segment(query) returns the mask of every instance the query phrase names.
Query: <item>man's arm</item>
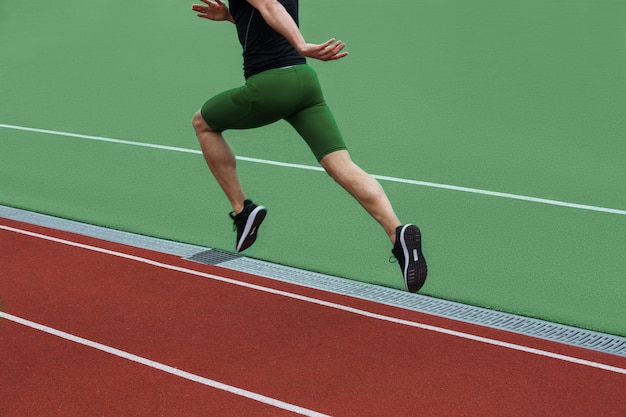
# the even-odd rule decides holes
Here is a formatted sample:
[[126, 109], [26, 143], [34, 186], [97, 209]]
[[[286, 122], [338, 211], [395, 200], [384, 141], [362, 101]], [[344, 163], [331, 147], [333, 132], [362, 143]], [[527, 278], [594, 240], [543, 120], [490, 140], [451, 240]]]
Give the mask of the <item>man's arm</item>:
[[203, 18], [216, 21], [229, 21], [232, 23], [236, 23], [230, 13], [228, 6], [220, 0], [215, 0], [215, 2], [208, 0], [200, 0], [207, 5], [206, 6], [200, 5], [192, 5], [192, 10], [198, 12], [197, 16]]
[[306, 43], [297, 25], [281, 3], [276, 0], [246, 0], [259, 11], [267, 23], [275, 30], [283, 36], [304, 56], [325, 61], [339, 59], [344, 57], [349, 54], [346, 52], [341, 52], [346, 45], [342, 42], [331, 39], [322, 44], [314, 44]]

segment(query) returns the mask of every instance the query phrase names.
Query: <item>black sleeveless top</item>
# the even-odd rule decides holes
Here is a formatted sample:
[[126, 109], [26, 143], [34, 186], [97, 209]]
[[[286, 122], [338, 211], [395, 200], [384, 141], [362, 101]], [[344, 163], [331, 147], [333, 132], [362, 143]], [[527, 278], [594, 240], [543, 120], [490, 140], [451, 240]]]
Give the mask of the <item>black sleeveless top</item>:
[[[245, 0], [229, 0], [229, 6], [230, 12], [235, 21], [239, 39], [243, 48], [244, 74], [245, 78], [267, 70], [295, 65], [304, 64], [306, 60], [286, 39], [267, 24], [258, 10]], [[298, 0], [278, 0], [285, 8], [298, 25]]]

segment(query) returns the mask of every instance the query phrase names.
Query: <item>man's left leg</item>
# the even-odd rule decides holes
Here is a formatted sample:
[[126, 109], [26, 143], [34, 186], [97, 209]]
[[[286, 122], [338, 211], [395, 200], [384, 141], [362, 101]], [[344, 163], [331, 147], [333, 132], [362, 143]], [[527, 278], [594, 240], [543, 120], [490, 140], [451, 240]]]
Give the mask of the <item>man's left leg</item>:
[[393, 244], [392, 252], [400, 264], [407, 291], [416, 292], [424, 285], [427, 274], [427, 267], [421, 246], [421, 232], [417, 226], [411, 224], [401, 225], [384, 191], [378, 182], [354, 163], [351, 159], [347, 150], [338, 150], [324, 156], [319, 162], [330, 176], [353, 196], [365, 209], [369, 214], [381, 224]]
[[326, 155], [320, 160], [320, 164], [332, 178], [355, 198], [374, 219], [378, 221], [384, 229], [393, 244], [396, 242], [396, 230], [401, 224], [392, 207], [384, 191], [378, 182], [352, 161], [347, 150], [339, 150]]

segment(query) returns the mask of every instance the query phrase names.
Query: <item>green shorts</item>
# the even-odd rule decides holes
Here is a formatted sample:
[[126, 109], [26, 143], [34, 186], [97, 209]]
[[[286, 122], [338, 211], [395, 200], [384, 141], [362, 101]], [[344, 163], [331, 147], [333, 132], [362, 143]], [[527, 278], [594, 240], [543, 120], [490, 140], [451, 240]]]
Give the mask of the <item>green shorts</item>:
[[244, 86], [226, 91], [208, 100], [201, 108], [202, 117], [214, 131], [223, 131], [229, 129], [248, 129], [264, 126], [283, 119], [290, 123], [308, 144], [318, 161], [329, 153], [346, 148], [342, 135], [332, 114], [324, 99], [317, 75], [311, 66], [305, 64], [291, 67], [269, 70], [247, 78]]

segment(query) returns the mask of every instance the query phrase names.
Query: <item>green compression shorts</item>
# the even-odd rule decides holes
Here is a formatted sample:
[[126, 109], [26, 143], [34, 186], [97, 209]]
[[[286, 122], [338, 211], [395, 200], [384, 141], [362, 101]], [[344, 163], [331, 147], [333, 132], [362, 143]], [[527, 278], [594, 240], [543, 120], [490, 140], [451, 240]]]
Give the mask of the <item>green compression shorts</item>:
[[324, 99], [317, 75], [311, 66], [305, 64], [291, 67], [268, 70], [248, 78], [244, 86], [226, 91], [208, 100], [201, 108], [202, 117], [214, 131], [223, 131], [229, 129], [248, 129], [264, 126], [283, 119], [290, 123], [304, 139], [319, 161], [326, 155], [337, 150], [347, 149], [334, 117]]

